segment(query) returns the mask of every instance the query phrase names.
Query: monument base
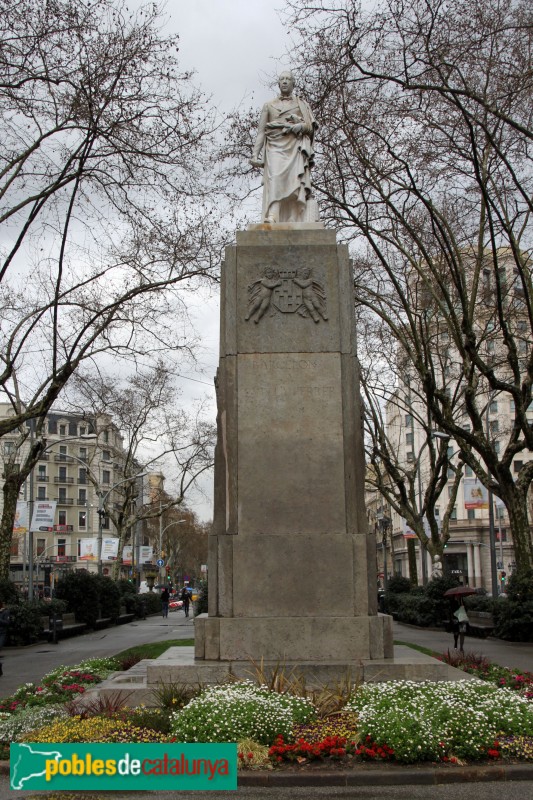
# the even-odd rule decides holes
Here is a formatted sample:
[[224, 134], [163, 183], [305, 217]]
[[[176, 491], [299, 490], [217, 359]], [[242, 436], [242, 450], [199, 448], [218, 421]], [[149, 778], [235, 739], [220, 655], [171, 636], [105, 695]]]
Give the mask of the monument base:
[[330, 615], [290, 617], [209, 617], [206, 613], [195, 618], [195, 658], [235, 663], [265, 660], [294, 664], [313, 664], [320, 667], [334, 661], [347, 665], [352, 665], [363, 659], [393, 658], [392, 617], [384, 615], [347, 617]]
[[266, 677], [282, 670], [286, 677], [304, 677], [307, 689], [319, 689], [328, 684], [332, 686], [343, 680], [348, 680], [355, 685], [365, 682], [383, 682], [393, 680], [436, 681], [476, 680], [472, 676], [445, 663], [405, 646], [395, 646], [393, 659], [364, 659], [351, 663], [340, 662], [332, 660], [322, 664], [300, 662], [296, 663], [265, 660], [256, 664], [252, 661], [199, 661], [194, 659], [194, 647], [171, 647], [155, 660], [143, 660], [126, 672], [117, 673], [82, 696], [89, 701], [96, 696], [101, 698], [116, 697], [119, 692], [124, 704], [133, 707], [139, 705], [158, 706], [157, 691], [165, 684], [189, 685], [196, 688], [200, 685], [218, 685], [229, 680], [240, 679], [257, 680], [258, 668]]

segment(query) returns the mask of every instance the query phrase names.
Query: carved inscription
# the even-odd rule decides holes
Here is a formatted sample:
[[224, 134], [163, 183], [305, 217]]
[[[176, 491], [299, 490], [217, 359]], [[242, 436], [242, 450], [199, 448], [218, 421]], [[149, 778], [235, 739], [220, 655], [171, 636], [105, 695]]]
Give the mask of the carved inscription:
[[267, 311], [273, 316], [277, 313], [295, 313], [303, 317], [311, 317], [315, 323], [328, 319], [326, 311], [326, 294], [323, 284], [312, 277], [312, 270], [307, 267], [300, 269], [276, 269], [268, 267], [263, 270], [263, 277], [248, 285], [248, 308], [245, 318], [246, 322], [251, 319], [257, 324]]

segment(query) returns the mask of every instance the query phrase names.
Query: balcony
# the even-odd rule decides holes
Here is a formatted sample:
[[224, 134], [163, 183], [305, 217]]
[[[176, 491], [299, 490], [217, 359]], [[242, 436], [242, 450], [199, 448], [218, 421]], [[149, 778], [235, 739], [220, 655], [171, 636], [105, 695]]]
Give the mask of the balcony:
[[72, 477], [63, 476], [63, 477], [59, 476], [55, 476], [54, 479], [54, 483], [59, 484], [57, 483], [64, 484], [73, 484], [74, 482], [74, 478]]
[[74, 498], [59, 497], [54, 498], [58, 505], [73, 505], [74, 503]]
[[39, 457], [39, 461], [48, 461], [49, 459], [49, 453], [42, 453]]
[[49, 481], [49, 477], [50, 476], [38, 473], [37, 473], [36, 477], [37, 481], [42, 482], [47, 482]]
[[65, 454], [60, 454], [58, 455], [54, 455], [54, 462], [59, 463], [75, 463], [73, 458]]

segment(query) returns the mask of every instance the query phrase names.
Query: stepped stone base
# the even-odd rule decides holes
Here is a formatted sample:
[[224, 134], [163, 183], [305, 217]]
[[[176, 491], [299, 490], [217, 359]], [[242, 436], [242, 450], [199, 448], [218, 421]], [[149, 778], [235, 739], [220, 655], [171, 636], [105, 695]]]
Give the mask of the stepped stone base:
[[[144, 660], [125, 673], [117, 673], [85, 694], [87, 698], [116, 696], [119, 692], [123, 697], [125, 705], [132, 707], [137, 705], [158, 706], [157, 698], [154, 692], [164, 684], [174, 683], [194, 686], [219, 684], [230, 679], [254, 679], [256, 673], [252, 662], [195, 661], [193, 647], [172, 647], [155, 660]], [[288, 676], [293, 668], [296, 674], [304, 674], [308, 688], [318, 688], [327, 683], [331, 684], [347, 677], [355, 684], [363, 682], [382, 682], [391, 680], [434, 681], [475, 680], [471, 675], [405, 646], [394, 646], [394, 659], [364, 659], [350, 663], [330, 661], [322, 664], [301, 662], [294, 664], [277, 661], [264, 661], [257, 665], [268, 675], [270, 671], [281, 668]]]

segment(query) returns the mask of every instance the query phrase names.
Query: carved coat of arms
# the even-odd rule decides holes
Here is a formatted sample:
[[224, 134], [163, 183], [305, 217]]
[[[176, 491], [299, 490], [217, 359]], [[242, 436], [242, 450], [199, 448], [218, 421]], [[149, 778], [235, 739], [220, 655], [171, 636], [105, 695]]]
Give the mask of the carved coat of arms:
[[286, 313], [296, 313], [303, 317], [311, 317], [315, 323], [328, 319], [326, 311], [326, 293], [322, 283], [312, 278], [312, 272], [311, 268], [293, 269], [276, 269], [268, 267], [263, 270], [263, 277], [248, 285], [248, 307], [245, 319], [252, 320], [257, 324], [269, 308], [272, 316], [275, 312]]

